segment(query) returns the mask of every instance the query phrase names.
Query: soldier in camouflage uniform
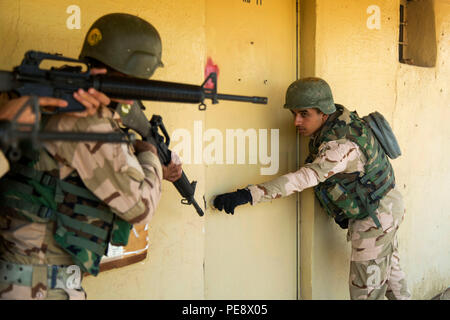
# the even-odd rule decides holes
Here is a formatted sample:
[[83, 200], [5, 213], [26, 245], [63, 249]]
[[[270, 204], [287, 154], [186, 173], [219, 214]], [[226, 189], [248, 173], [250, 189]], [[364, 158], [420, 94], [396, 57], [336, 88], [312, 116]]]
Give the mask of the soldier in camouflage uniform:
[[405, 276], [399, 265], [397, 231], [404, 216], [405, 210], [401, 194], [395, 187], [394, 173], [385, 153], [376, 138], [355, 112], [350, 112], [344, 107], [334, 103], [330, 87], [324, 80], [317, 78], [305, 78], [293, 82], [287, 90], [285, 108], [290, 109], [294, 116], [294, 123], [301, 135], [311, 137], [309, 148], [310, 153], [305, 164], [298, 171], [286, 174], [271, 181], [217, 196], [214, 200], [214, 206], [233, 215], [235, 206], [247, 203], [255, 204], [287, 196], [313, 186], [315, 193], [326, 212], [343, 228], [348, 228], [347, 239], [352, 245], [349, 285], [351, 299], [399, 299], [411, 299], [406, 283]]
[[[101, 257], [106, 254], [108, 243], [116, 245], [126, 245], [132, 224], [146, 224], [154, 214], [161, 195], [161, 182], [163, 178], [163, 170], [154, 145], [138, 140], [134, 147], [129, 145], [95, 142], [47, 142], [37, 156], [23, 157], [1, 181], [0, 236], [0, 299], [85, 299], [86, 295], [81, 286], [82, 273], [98, 274]], [[124, 14], [110, 14], [99, 19], [91, 26], [79, 58], [88, 60], [94, 65], [105, 67], [108, 72], [123, 76], [129, 75], [148, 79], [161, 64], [161, 41], [156, 29], [146, 21], [135, 16]], [[77, 99], [84, 100], [84, 106], [98, 109], [94, 115], [84, 117], [62, 114], [52, 116], [45, 125], [46, 130], [85, 132], [110, 132], [119, 131], [120, 115], [114, 110], [120, 110], [120, 103], [111, 108], [110, 99], [103, 94], [90, 89], [88, 93], [81, 89], [73, 95]], [[169, 174], [174, 180], [182, 172], [179, 165]]]

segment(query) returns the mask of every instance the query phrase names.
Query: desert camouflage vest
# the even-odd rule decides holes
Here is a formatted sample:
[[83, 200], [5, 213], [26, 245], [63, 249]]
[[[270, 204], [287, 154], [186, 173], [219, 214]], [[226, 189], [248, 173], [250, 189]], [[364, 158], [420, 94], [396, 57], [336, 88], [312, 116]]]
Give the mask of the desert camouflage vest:
[[53, 220], [56, 224], [54, 238], [58, 245], [70, 254], [75, 263], [84, 271], [94, 275], [98, 275], [101, 258], [107, 253], [108, 243], [118, 246], [123, 246], [127, 244], [131, 225], [117, 216], [90, 191], [86, 188], [76, 173], [62, 180], [47, 172], [38, 171], [32, 168], [33, 161], [12, 164], [10, 172], [0, 180], [0, 213], [28, 220], [31, 222], [46, 223]]
[[356, 112], [351, 112], [340, 105], [336, 105], [337, 110], [326, 122], [317, 136], [310, 141], [309, 149], [310, 153], [306, 162], [312, 162], [317, 155], [319, 146], [323, 143], [330, 141], [342, 139], [348, 139], [357, 144], [366, 157], [365, 172], [343, 173], [336, 174], [318, 185], [314, 189], [317, 197], [327, 213], [333, 217], [345, 217], [353, 219], [361, 219], [371, 216], [378, 227], [381, 227], [375, 213], [380, 201], [395, 185], [395, 179], [392, 167], [383, 149], [368, 127], [358, 116]]

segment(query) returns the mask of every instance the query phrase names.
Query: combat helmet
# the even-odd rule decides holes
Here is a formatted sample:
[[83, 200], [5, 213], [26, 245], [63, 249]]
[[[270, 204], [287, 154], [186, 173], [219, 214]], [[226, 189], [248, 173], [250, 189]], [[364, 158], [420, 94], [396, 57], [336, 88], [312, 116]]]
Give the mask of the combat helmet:
[[161, 58], [162, 50], [161, 39], [157, 30], [148, 22], [136, 16], [122, 13], [111, 13], [103, 16], [96, 20], [90, 28], [85, 38], [83, 46], [79, 58], [86, 61], [93, 58], [118, 71], [131, 76], [147, 79], [151, 76], [158, 67], [164, 67]]
[[326, 114], [334, 113], [336, 110], [332, 94], [331, 89], [327, 82], [322, 79], [314, 77], [307, 77], [309, 78], [304, 78], [294, 81], [288, 88], [286, 92], [286, 100], [284, 108], [295, 110], [311, 108], [316, 108]]

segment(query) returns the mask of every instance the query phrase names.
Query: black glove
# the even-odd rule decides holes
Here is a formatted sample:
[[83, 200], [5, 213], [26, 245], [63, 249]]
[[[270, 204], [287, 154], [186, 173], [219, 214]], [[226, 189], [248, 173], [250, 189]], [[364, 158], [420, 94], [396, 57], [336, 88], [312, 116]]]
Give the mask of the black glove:
[[213, 204], [220, 212], [223, 208], [227, 214], [234, 214], [234, 210], [236, 206], [245, 204], [252, 201], [251, 192], [247, 189], [238, 189], [237, 191], [229, 193], [222, 194], [217, 196], [214, 200]]
[[343, 229], [347, 229], [348, 228], [348, 224], [349, 218], [348, 218], [344, 215], [339, 215], [334, 218], [334, 219], [337, 224]]

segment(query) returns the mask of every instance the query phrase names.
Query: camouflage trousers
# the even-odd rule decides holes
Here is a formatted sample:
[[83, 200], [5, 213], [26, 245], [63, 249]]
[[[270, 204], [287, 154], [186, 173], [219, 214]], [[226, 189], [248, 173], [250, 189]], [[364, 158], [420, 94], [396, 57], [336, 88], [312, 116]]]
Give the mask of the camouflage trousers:
[[85, 292], [81, 286], [82, 276], [79, 267], [75, 265], [67, 266], [57, 266], [21, 264], [0, 260], [0, 300], [85, 300], [86, 296]]
[[407, 286], [405, 275], [400, 266], [399, 261], [399, 255], [396, 247], [393, 253], [384, 257], [367, 261], [351, 261], [349, 282], [350, 296], [352, 300], [360, 299], [373, 300], [383, 300], [385, 296], [390, 300], [408, 300], [412, 298]]
[[0, 300], [61, 300], [86, 300], [86, 293], [82, 290], [78, 290], [72, 289], [73, 290], [54, 289], [46, 290], [44, 294], [37, 294], [35, 298], [31, 298], [33, 295], [33, 288], [29, 287], [10, 284], [6, 284], [0, 283]]
[[376, 212], [377, 217], [381, 224], [381, 228], [377, 228], [371, 216], [361, 220], [353, 220], [349, 221], [349, 230], [347, 238], [352, 244], [349, 285], [351, 299], [384, 299], [385, 295], [388, 299], [410, 299], [411, 295], [407, 287], [405, 275], [400, 266], [399, 262], [398, 243], [397, 232], [405, 214], [405, 209], [402, 196], [398, 190], [393, 189], [380, 201], [380, 205]]

